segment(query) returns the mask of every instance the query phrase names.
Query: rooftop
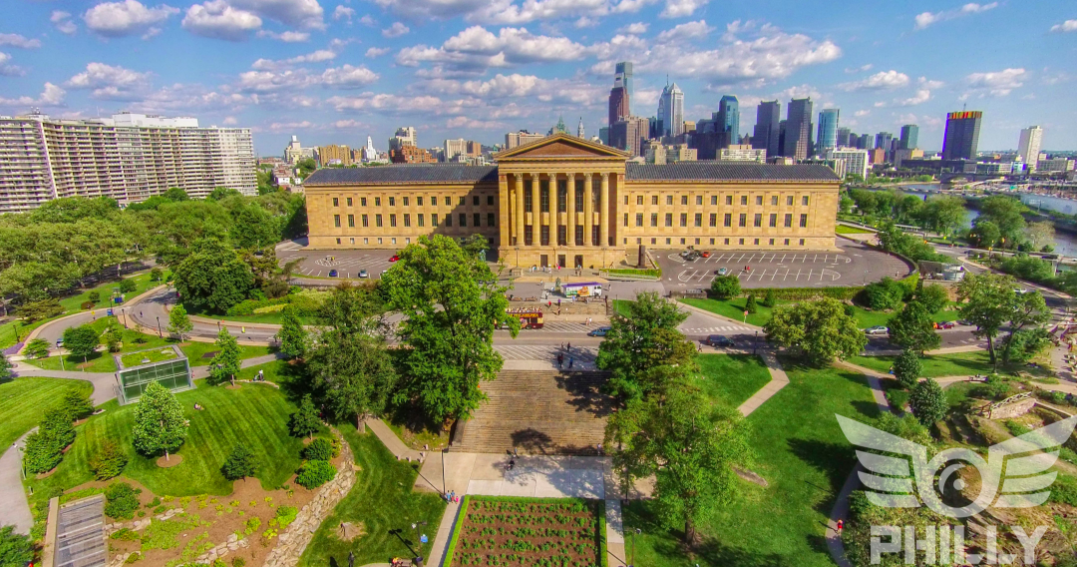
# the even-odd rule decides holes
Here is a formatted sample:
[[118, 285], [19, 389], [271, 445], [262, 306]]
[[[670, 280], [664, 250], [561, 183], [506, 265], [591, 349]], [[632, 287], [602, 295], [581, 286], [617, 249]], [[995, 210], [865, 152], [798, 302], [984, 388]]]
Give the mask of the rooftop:
[[329, 168], [316, 170], [303, 184], [308, 187], [317, 186], [342, 185], [430, 183], [464, 183], [497, 182], [497, 166], [470, 166], [462, 164], [450, 164], [401, 164], [373, 167], [343, 168]]

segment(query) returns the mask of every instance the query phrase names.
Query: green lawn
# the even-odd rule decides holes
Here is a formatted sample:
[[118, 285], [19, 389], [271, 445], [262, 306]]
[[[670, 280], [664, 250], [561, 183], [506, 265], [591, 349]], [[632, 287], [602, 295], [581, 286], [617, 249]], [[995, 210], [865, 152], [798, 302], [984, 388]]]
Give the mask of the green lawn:
[[[264, 488], [271, 489], [287, 483], [299, 465], [302, 440], [289, 436], [287, 421], [296, 407], [278, 390], [266, 385], [247, 385], [237, 390], [209, 386], [200, 380], [197, 389], [176, 394], [191, 425], [186, 442], [177, 453], [184, 459], [180, 465], [164, 469], [156, 466], [155, 459], [142, 457], [132, 447], [131, 435], [136, 405], [119, 406], [115, 400], [104, 405], [105, 413], [95, 416], [77, 428], [76, 440], [53, 476], [38, 480], [33, 478], [27, 481], [37, 495], [46, 495], [56, 488], [68, 489], [94, 479], [86, 462], [105, 440], [111, 440], [128, 453], [129, 461], [123, 475], [139, 482], [158, 495], [184, 496], [202, 494], [226, 495], [232, 493], [232, 482], [223, 477], [219, 469], [236, 444], [243, 443], [256, 455], [257, 475]], [[199, 411], [192, 409], [196, 402], [206, 409]]]
[[[43, 359], [32, 359], [25, 362], [47, 370], [59, 370], [97, 372], [115, 372], [117, 368], [111, 353], [102, 350], [87, 359], [85, 365], [80, 357], [65, 356], [62, 364], [59, 356], [53, 356]], [[160, 348], [173, 344], [173, 340], [139, 332], [132, 329], [124, 329], [120, 353], [127, 353], [149, 349]], [[89, 324], [101, 334], [105, 329], [109, 321], [116, 318], [101, 317]]]
[[794, 565], [801, 567], [833, 567], [824, 539], [825, 526], [836, 495], [855, 464], [854, 452], [841, 432], [834, 415], [840, 414], [868, 422], [877, 415], [877, 408], [862, 376], [856, 373], [830, 368], [821, 370], [799, 367], [786, 358], [782, 360], [792, 383], [748, 417], [756, 461], [751, 469], [767, 479], [770, 487], [764, 488], [745, 482], [740, 485], [742, 492], [737, 501], [722, 507], [713, 521], [699, 528], [706, 540], [694, 558], [686, 557], [680, 544], [681, 526], [669, 530], [658, 524], [653, 502], [633, 501], [625, 507], [625, 533], [640, 527], [642, 535], [636, 537], [636, 565], [664, 567], [735, 565], [739, 567]]
[[80, 390], [89, 395], [94, 387], [87, 381], [50, 378], [20, 378], [0, 384], [0, 454], [10, 447], [15, 440], [38, 424], [46, 410], [58, 405], [68, 390]]
[[623, 317], [629, 317], [629, 305], [633, 302], [630, 300], [622, 300], [618, 299], [613, 301], [613, 308], [615, 313]]
[[[431, 542], [422, 547], [423, 557], [428, 556], [446, 505], [439, 495], [432, 493], [417, 493], [412, 491], [417, 464], [398, 461], [372, 433], [358, 434], [353, 425], [340, 425], [341, 430], [352, 449], [360, 469], [355, 486], [321, 525], [300, 560], [301, 567], [334, 565], [341, 566], [347, 565], [349, 552], [355, 552], [355, 566], [376, 563], [388, 563], [391, 557], [414, 557], [412, 550], [417, 551], [414, 531], [409, 527], [413, 522], [424, 521], [428, 523], [422, 530]], [[361, 523], [366, 534], [348, 543], [337, 539], [334, 534], [341, 522]], [[405, 544], [404, 539], [411, 545], [411, 549]]]
[[[978, 374], [989, 374], [993, 371], [986, 351], [965, 352], [926, 356], [922, 360], [922, 377], [960, 376]], [[850, 363], [865, 367], [883, 373], [888, 373], [896, 358], [892, 356], [858, 356], [848, 359]]]
[[852, 226], [838, 224], [840, 225], [836, 225], [836, 234], [866, 234], [873, 233], [874, 231]]
[[[710, 299], [686, 298], [679, 300], [686, 304], [741, 322], [745, 321], [744, 314], [747, 297], [740, 297], [729, 301]], [[771, 318], [772, 310], [762, 305], [762, 297], [757, 296], [757, 313], [747, 315], [746, 323], [757, 326], [764, 326]]]
[[761, 358], [753, 355], [736, 355], [705, 354], [697, 356], [696, 361], [706, 379], [701, 386], [709, 396], [721, 399], [736, 408], [769, 382], [771, 377], [767, 368]]
[[[204, 357], [204, 355], [217, 352], [219, 350], [215, 343], [196, 342], [192, 341], [180, 344], [180, 349], [188, 358], [191, 366], [205, 366], [210, 364], [212, 357]], [[239, 345], [241, 359], [247, 359], [274, 353], [275, 349], [263, 346], [259, 346]]]
[[652, 278], [660, 278], [662, 273], [660, 269], [608, 269], [608, 275], [613, 276], [619, 275]]

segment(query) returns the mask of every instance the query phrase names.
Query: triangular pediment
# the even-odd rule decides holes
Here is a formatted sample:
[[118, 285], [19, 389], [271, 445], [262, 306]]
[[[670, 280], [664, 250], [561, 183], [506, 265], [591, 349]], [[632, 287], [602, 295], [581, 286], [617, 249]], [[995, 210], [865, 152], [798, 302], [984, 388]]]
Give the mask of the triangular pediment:
[[578, 137], [563, 133], [551, 135], [539, 140], [497, 153], [494, 157], [499, 162], [518, 160], [543, 159], [580, 159], [611, 158], [626, 159], [630, 156], [626, 152]]

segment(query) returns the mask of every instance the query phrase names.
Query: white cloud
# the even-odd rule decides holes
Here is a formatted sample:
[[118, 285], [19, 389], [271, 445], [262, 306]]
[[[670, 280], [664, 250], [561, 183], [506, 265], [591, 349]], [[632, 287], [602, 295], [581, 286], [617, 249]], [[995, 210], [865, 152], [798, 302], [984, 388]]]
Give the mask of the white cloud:
[[509, 75], [499, 74], [492, 78], [484, 81], [479, 80], [465, 81], [436, 79], [414, 85], [414, 89], [437, 95], [463, 95], [486, 101], [513, 98], [522, 98], [530, 102], [555, 102], [572, 106], [591, 106], [605, 101], [608, 94], [607, 88], [577, 78], [571, 79], [545, 79], [532, 75], [511, 74]]
[[293, 68], [278, 69], [273, 67], [272, 63], [260, 65], [266, 59], [255, 63], [254, 70], [241, 73], [235, 88], [242, 92], [255, 93], [295, 92], [311, 86], [320, 85], [327, 87], [346, 89], [362, 87], [376, 82], [380, 78], [378, 74], [361, 65], [357, 67], [346, 64], [338, 68], [328, 68], [319, 75], [304, 68]]
[[391, 51], [391, 49], [386, 47], [382, 48], [370, 47], [365, 53], [366, 58], [376, 58], [384, 55]]
[[578, 29], [589, 28], [598, 26], [600, 22], [598, 19], [586, 16], [582, 16], [574, 23], [574, 27]]
[[1060, 24], [1055, 25], [1050, 28], [1050, 32], [1062, 32], [1064, 33], [1077, 31], [1077, 19], [1072, 20], [1067, 20]]
[[234, 8], [224, 0], [210, 0], [202, 4], [195, 4], [189, 7], [182, 23], [182, 27], [193, 34], [205, 37], [235, 41], [242, 41], [248, 39], [251, 32], [260, 28], [262, 24], [262, 19], [252, 13]]
[[407, 26], [400, 22], [394, 22], [389, 28], [383, 29], [381, 33], [383, 37], [390, 38], [395, 38], [406, 34], [411, 30]]
[[707, 25], [705, 20], [701, 20], [677, 25], [677, 26], [659, 33], [656, 39], [660, 42], [677, 41], [682, 41], [688, 39], [705, 37], [715, 29]]
[[847, 68], [843, 71], [848, 74], [853, 74], [861, 72], [865, 72], [871, 70], [874, 66], [871, 64], [866, 64], [859, 67]]
[[21, 107], [33, 106], [54, 107], [63, 105], [66, 91], [60, 87], [51, 83], [47, 82], [44, 85], [44, 90], [38, 98], [24, 96], [17, 98], [0, 98], [0, 105], [11, 106], [23, 106]]
[[364, 25], [371, 27], [375, 27], [378, 23], [369, 15], [365, 15], [358, 21]]
[[445, 104], [440, 98], [431, 96], [404, 96], [393, 94], [384, 94], [364, 93], [360, 96], [348, 97], [335, 96], [330, 98], [326, 101], [338, 111], [371, 109], [392, 112], [412, 112], [416, 113], [439, 112], [446, 108]]
[[9, 54], [0, 52], [0, 76], [21, 76], [25, 74], [25, 71], [19, 66], [9, 64], [11, 57]]
[[910, 83], [910, 79], [906, 74], [893, 70], [889, 71], [881, 71], [863, 80], [849, 83], [844, 83], [838, 86], [847, 91], [866, 91], [891, 90], [906, 86]]
[[326, 86], [342, 88], [356, 88], [370, 85], [378, 80], [379, 75], [364, 66], [354, 67], [350, 65], [343, 65], [342, 67], [334, 69], [328, 69], [324, 71], [321, 77], [321, 83]]
[[260, 37], [268, 38], [288, 43], [307, 42], [310, 38], [310, 33], [305, 32], [287, 31], [282, 33], [278, 33], [267, 30], [260, 30], [257, 35]]
[[19, 34], [7, 33], [0, 33], [0, 46], [8, 46], [25, 49], [39, 48], [42, 44], [40, 40], [36, 39], [29, 39]]
[[964, 94], [969, 95], [978, 93], [981, 97], [985, 95], [996, 96], [1006, 96], [1015, 89], [1021, 87], [1028, 76], [1028, 72], [1022, 68], [1009, 68], [1002, 71], [970, 74], [965, 78], [970, 91]]
[[305, 63], [320, 62], [332, 60], [337, 56], [337, 52], [330, 50], [318, 50], [309, 54], [294, 57], [286, 60], [285, 61], [290, 64]]
[[939, 22], [955, 19], [974, 14], [982, 13], [998, 7], [998, 2], [992, 2], [987, 4], [968, 3], [959, 8], [951, 10], [936, 12], [923, 12], [915, 17], [915, 29], [920, 30]]
[[921, 104], [931, 99], [931, 91], [928, 89], [918, 89], [912, 97], [904, 99], [895, 100], [895, 104], [899, 106], [912, 106]]
[[451, 37], [439, 48], [422, 45], [401, 49], [396, 58], [396, 63], [407, 66], [416, 66], [423, 62], [446, 64], [456, 70], [480, 70], [490, 67], [497, 67], [536, 62], [569, 61], [582, 59], [588, 51], [585, 47], [566, 38], [535, 35], [522, 28], [502, 28], [497, 35], [480, 26], [472, 26]]
[[335, 9], [333, 15], [333, 20], [338, 21], [345, 18], [349, 24], [350, 24], [356, 12], [355, 10], [349, 7], [342, 5], [338, 5]]
[[77, 29], [77, 25], [71, 20], [71, 13], [59, 10], [55, 10], [51, 13], [50, 22], [53, 23], [57, 30], [65, 34], [70, 35], [76, 33]]
[[506, 127], [505, 122], [495, 121], [487, 121], [475, 120], [465, 116], [457, 116], [446, 121], [446, 127], [453, 129], [463, 128], [474, 129], [500, 129]]
[[941, 81], [930, 80], [925, 77], [919, 77], [918, 82], [921, 88], [933, 90], [941, 88], [946, 84]]
[[323, 20], [324, 10], [317, 0], [228, 0], [229, 4], [291, 27], [308, 30], [313, 29], [321, 30], [326, 28]]
[[338, 120], [333, 122], [332, 126], [337, 129], [369, 129], [371, 125], [360, 121], [352, 119], [346, 120]]
[[666, 0], [666, 5], [664, 9], [660, 14], [660, 17], [667, 18], [673, 18], [692, 16], [696, 9], [700, 8], [707, 4], [708, 0]]
[[86, 70], [73, 76], [63, 85], [72, 89], [79, 89], [92, 90], [91, 96], [95, 98], [114, 100], [130, 100], [134, 98], [140, 93], [144, 93], [148, 87], [150, 74], [135, 71], [118, 66], [113, 66], [98, 62], [87, 63]]
[[867, 116], [871, 114], [871, 110], [858, 110], [854, 112], [854, 116], [858, 117], [862, 117]]
[[[637, 12], [646, 5], [655, 3], [659, 0], [522, 0], [518, 3], [514, 0], [373, 0], [376, 4], [398, 15], [412, 20], [425, 18], [450, 19], [461, 17], [472, 23], [503, 25], [517, 25], [538, 20], [552, 20], [570, 18], [579, 18], [576, 23], [590, 24], [594, 18], [613, 14]], [[692, 3], [700, 0], [688, 0]]]
[[625, 26], [619, 29], [618, 32], [623, 33], [629, 34], [640, 35], [646, 33], [648, 29], [649, 24], [642, 22], [637, 22]]
[[238, 120], [233, 116], [228, 116], [223, 119], [223, 124], [229, 126], [238, 124]]
[[88, 10], [82, 16], [88, 28], [92, 31], [104, 37], [121, 37], [142, 34], [155, 35], [153, 26], [163, 22], [173, 15], [180, 13], [179, 9], [163, 4], [152, 8], [148, 8], [136, 0], [125, 0], [118, 2], [106, 2], [99, 4]]

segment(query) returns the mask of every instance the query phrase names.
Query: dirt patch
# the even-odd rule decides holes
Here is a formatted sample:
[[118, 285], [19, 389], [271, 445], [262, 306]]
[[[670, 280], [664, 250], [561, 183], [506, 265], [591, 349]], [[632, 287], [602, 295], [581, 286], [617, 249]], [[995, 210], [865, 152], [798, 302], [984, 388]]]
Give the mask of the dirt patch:
[[497, 565], [507, 567], [527, 567], [540, 564], [569, 565], [601, 565], [599, 522], [600, 502], [571, 499], [474, 499], [470, 500], [466, 516], [460, 526], [460, 535], [453, 562], [462, 565]]
[[39, 473], [34, 477], [37, 479], [43, 479], [48, 477], [54, 474], [56, 471], [58, 467], [54, 467], [54, 468], [44, 473]]
[[353, 523], [351, 522], [342, 522], [334, 532], [333, 535], [336, 539], [343, 541], [351, 541], [364, 535], [367, 533], [364, 522]]
[[157, 459], [156, 465], [161, 468], [168, 468], [176, 466], [182, 463], [183, 459], [182, 455], [171, 455], [167, 458], [163, 456]]

